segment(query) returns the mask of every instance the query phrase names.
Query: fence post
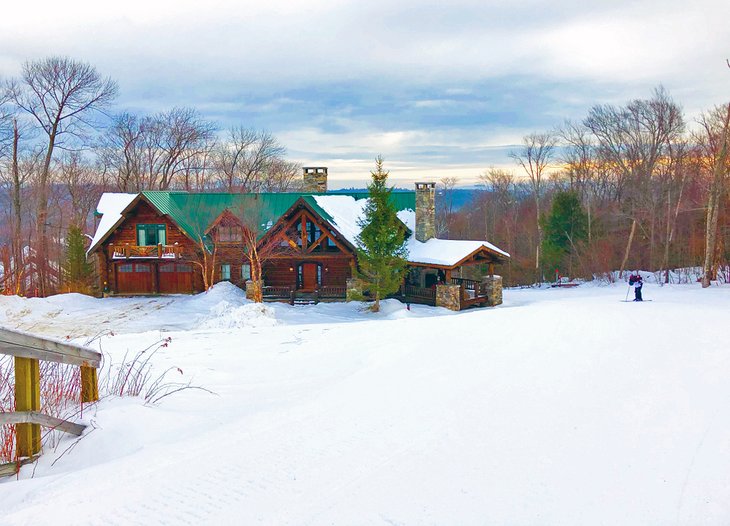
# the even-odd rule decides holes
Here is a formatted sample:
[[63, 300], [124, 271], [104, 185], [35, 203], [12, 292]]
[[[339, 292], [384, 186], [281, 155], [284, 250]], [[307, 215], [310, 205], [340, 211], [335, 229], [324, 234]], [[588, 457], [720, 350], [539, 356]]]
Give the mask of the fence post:
[[97, 369], [93, 367], [81, 366], [81, 402], [93, 402], [99, 400], [98, 383], [98, 376]]
[[[38, 359], [15, 357], [15, 412], [40, 410], [40, 390], [39, 363]], [[19, 457], [31, 457], [39, 453], [41, 449], [41, 440], [40, 425], [36, 424], [25, 423], [16, 425], [16, 452]]]

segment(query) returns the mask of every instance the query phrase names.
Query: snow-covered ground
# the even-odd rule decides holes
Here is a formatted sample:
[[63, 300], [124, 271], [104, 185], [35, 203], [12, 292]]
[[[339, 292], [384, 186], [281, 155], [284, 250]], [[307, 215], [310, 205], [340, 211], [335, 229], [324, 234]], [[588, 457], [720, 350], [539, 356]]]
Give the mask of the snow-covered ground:
[[247, 305], [238, 290], [224, 285], [197, 297], [95, 299], [68, 294], [43, 300], [0, 297], [0, 324], [81, 341], [110, 328], [115, 334], [96, 341], [115, 360], [168, 335], [172, 343], [153, 357], [159, 372], [175, 365], [183, 378], [215, 392], [184, 390], [151, 407], [134, 398], [106, 398], [83, 417], [93, 428], [67, 453], [70, 437], [15, 478], [0, 480], [0, 523], [109, 524], [495, 524], [545, 525], [628, 524], [729, 524], [730, 518], [730, 348], [727, 318], [730, 306], [730, 287], [644, 286], [644, 304], [624, 303], [625, 286], [587, 286], [570, 289], [507, 290], [503, 306], [456, 313], [390, 301], [380, 315], [361, 312], [356, 304], [333, 304], [305, 307]]

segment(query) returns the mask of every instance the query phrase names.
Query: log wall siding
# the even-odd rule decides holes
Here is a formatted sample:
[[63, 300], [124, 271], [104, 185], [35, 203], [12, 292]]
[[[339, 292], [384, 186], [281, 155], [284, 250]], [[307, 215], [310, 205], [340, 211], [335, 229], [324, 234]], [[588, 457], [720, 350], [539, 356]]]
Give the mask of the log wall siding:
[[296, 288], [297, 274], [297, 266], [302, 263], [319, 263], [322, 267], [322, 281], [321, 286], [346, 287], [347, 280], [352, 276], [352, 265], [355, 259], [350, 256], [343, 256], [321, 257], [308, 256], [308, 257], [279, 258], [266, 261], [263, 266], [264, 280], [264, 286], [285, 287]]
[[[117, 266], [126, 262], [143, 262], [151, 264], [153, 269], [153, 288], [158, 280], [158, 264], [167, 262], [163, 260], [134, 259], [124, 260], [113, 260], [109, 254], [109, 245], [137, 245], [137, 224], [166, 224], [166, 245], [177, 244], [182, 248], [182, 256], [179, 262], [189, 263], [193, 266], [192, 292], [204, 292], [204, 285], [201, 266], [195, 263], [203, 261], [199, 256], [199, 246], [186, 236], [180, 230], [168, 217], [160, 215], [146, 201], [140, 201], [123, 222], [107, 239], [97, 251], [97, 261], [102, 291], [106, 280], [108, 290], [113, 293], [118, 293]], [[352, 275], [352, 266], [355, 260], [353, 254], [340, 252], [311, 252], [272, 257], [263, 262], [263, 274], [265, 286], [284, 286], [295, 289], [297, 279], [297, 265], [305, 262], [322, 264], [322, 286], [345, 287], [347, 281]], [[247, 262], [242, 244], [226, 243], [219, 243], [216, 250], [215, 261], [214, 282], [221, 281], [221, 264], [230, 264], [230, 282], [245, 289], [245, 281], [242, 277], [242, 265]], [[303, 211], [297, 211], [300, 218]], [[154, 288], [148, 293], [155, 294]]]

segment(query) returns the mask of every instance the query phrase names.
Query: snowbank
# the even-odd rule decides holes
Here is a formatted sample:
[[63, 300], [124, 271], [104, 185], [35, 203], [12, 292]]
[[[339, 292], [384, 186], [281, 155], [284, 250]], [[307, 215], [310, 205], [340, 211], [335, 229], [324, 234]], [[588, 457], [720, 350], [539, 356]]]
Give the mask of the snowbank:
[[250, 303], [239, 306], [226, 301], [222, 301], [210, 309], [210, 315], [201, 321], [201, 328], [218, 328], [225, 329], [251, 327], [268, 327], [276, 325], [275, 313], [273, 309], [264, 304]]

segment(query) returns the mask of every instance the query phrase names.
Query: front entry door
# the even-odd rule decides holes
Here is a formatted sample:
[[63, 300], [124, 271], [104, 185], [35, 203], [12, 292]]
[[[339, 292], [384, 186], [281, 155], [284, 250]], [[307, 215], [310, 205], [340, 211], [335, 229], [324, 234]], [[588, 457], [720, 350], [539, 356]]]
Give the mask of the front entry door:
[[303, 263], [301, 266], [301, 271], [300, 290], [307, 291], [313, 291], [317, 289], [318, 283], [318, 265], [314, 263]]

